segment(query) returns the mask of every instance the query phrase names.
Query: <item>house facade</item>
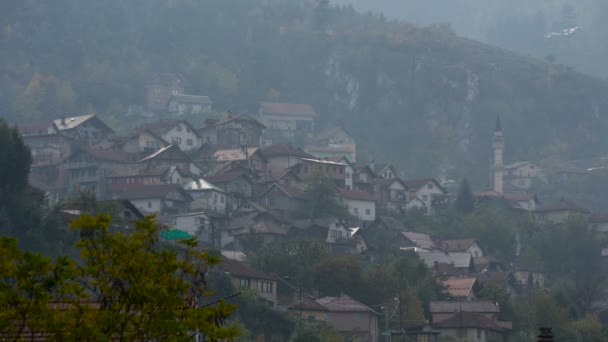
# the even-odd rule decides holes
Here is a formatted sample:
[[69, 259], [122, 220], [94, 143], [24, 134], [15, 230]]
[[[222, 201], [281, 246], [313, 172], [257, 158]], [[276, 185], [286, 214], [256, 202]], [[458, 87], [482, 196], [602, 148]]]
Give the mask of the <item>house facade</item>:
[[[426, 210], [426, 214], [432, 216], [437, 215], [443, 212], [443, 210], [447, 208], [449, 200], [447, 191], [433, 178], [407, 180], [403, 181], [409, 192], [408, 197], [411, 200], [415, 198], [424, 203], [424, 206]], [[413, 209], [413, 206], [409, 207]]]
[[301, 104], [270, 102], [260, 102], [259, 113], [261, 122], [267, 127], [264, 135], [265, 145], [284, 142], [291, 142], [295, 140], [304, 140], [312, 134], [314, 127], [314, 121], [317, 115], [311, 104]]
[[181, 75], [173, 73], [152, 73], [148, 75], [146, 87], [146, 106], [148, 110], [157, 113], [165, 113], [167, 110], [167, 105], [170, 98], [174, 95], [184, 94], [184, 85], [185, 81]]
[[140, 211], [147, 214], [158, 214], [162, 215], [182, 213], [189, 211], [189, 205], [193, 198], [183, 189], [181, 185], [173, 184], [163, 184], [145, 185], [133, 184], [124, 188], [121, 192], [113, 196], [118, 199], [128, 199]]
[[208, 96], [191, 95], [179, 94], [175, 94], [170, 97], [167, 107], [169, 114], [174, 115], [186, 115], [207, 114], [211, 113], [212, 102]]
[[250, 289], [254, 290], [259, 299], [263, 301], [272, 307], [277, 306], [277, 283], [275, 277], [254, 269], [241, 262], [224, 258], [218, 267], [226, 274], [230, 277], [233, 284], [237, 289]]
[[347, 206], [349, 213], [363, 221], [375, 221], [376, 217], [376, 201], [370, 194], [360, 191], [349, 190], [343, 189], [338, 189], [339, 196], [342, 202]]

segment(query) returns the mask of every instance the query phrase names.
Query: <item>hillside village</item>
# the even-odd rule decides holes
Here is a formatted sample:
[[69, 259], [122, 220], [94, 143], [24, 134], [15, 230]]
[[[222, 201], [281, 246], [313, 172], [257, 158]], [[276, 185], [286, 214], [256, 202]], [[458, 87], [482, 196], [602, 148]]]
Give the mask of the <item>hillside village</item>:
[[[511, 294], [546, 288], [544, 269], [513, 260], [501, 260], [486, 252], [477, 235], [445, 240], [415, 226], [407, 226], [399, 218], [409, 215], [440, 217], [448, 212], [456, 199], [453, 184], [429, 176], [421, 179], [403, 178], [408, 174], [388, 161], [360, 160], [356, 138], [341, 127], [319, 127], [319, 114], [311, 104], [260, 101], [258, 113], [217, 113], [209, 96], [184, 94], [184, 78], [178, 74], [158, 73], [149, 76], [146, 100], [147, 121], [120, 136], [96, 114], [61, 116], [50, 122], [35, 122], [17, 125], [19, 132], [32, 153], [31, 186], [44, 192], [48, 202], [62, 205], [62, 213], [68, 217], [87, 212], [85, 207], [66, 200], [93, 195], [95, 200], [121, 203], [124, 219], [131, 220], [153, 214], [162, 226], [161, 237], [168, 241], [194, 236], [207, 249], [220, 250], [224, 260], [220, 267], [236, 287], [254, 289], [265, 304], [309, 325], [328, 323], [340, 333], [376, 342], [383, 334], [408, 335], [419, 341], [437, 341], [439, 337], [466, 337], [468, 341], [507, 340], [513, 329], [512, 322], [499, 319], [501, 308], [493, 301], [479, 298], [480, 291], [489, 286], [503, 287]], [[249, 251], [280, 243], [303, 240], [315, 243], [331, 256], [360, 256], [373, 263], [380, 247], [370, 238], [378, 228], [390, 233], [391, 246], [381, 246], [395, 253], [415, 253], [443, 287], [448, 299], [430, 301], [426, 322], [418, 326], [382, 326], [389, 310], [396, 310], [395, 305], [369, 306], [346, 292], [335, 296], [320, 296], [312, 291], [303, 291], [296, 281], [255, 269], [248, 261]], [[473, 193], [476, 206], [497, 202], [505, 203], [511, 213], [532, 218], [537, 222], [561, 223], [574, 216], [585, 216], [597, 231], [607, 232], [608, 215], [593, 212], [566, 198], [541, 199], [532, 191], [533, 182], [544, 180], [543, 168], [530, 161], [504, 163], [506, 140], [498, 118], [492, 140], [493, 151], [491, 187]], [[563, 177], [575, 177], [578, 171], [558, 168]], [[198, 117], [204, 124], [198, 125], [186, 118]], [[279, 293], [279, 288], [286, 286], [292, 294]]]

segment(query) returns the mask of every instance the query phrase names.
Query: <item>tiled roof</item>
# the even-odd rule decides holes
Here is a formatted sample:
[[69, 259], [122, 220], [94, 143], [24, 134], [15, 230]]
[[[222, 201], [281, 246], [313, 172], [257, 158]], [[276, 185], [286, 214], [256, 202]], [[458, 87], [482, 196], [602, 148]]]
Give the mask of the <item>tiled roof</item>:
[[419, 252], [418, 254], [422, 260], [427, 266], [431, 268], [437, 263], [441, 263], [452, 264], [458, 268], [468, 268], [470, 265], [472, 257], [470, 253], [455, 252], [451, 253], [443, 252]]
[[476, 278], [457, 278], [453, 279], [449, 279], [442, 282], [443, 285], [447, 287], [447, 292], [452, 295], [458, 297], [465, 297], [469, 296], [476, 282]]
[[506, 193], [504, 194], [504, 198], [509, 201], [523, 201], [536, 200], [536, 194], [532, 193], [524, 192], [518, 192], [514, 193]]
[[542, 207], [535, 209], [535, 212], [546, 212], [567, 211], [573, 211], [583, 213], [589, 213], [589, 210], [588, 210], [570, 202], [563, 198], [562, 198], [557, 201], [551, 203]]
[[161, 120], [145, 124], [134, 129], [133, 132], [139, 132], [147, 130], [161, 135], [169, 131], [177, 125], [181, 123], [190, 127], [190, 131], [194, 134], [198, 136], [198, 133], [195, 128], [191, 126], [189, 122], [185, 120]]
[[312, 297], [306, 294], [303, 294], [301, 304], [298, 298], [294, 299], [292, 304], [287, 308], [290, 310], [298, 310], [319, 311], [330, 311], [326, 307], [320, 304]]
[[212, 102], [208, 96], [190, 95], [183, 94], [180, 94], [176, 95], [172, 95], [169, 101], [175, 101], [183, 103], [204, 104], [208, 105], [212, 104]]
[[304, 190], [298, 187], [294, 186], [284, 185], [286, 184], [273, 183], [265, 190], [258, 196], [261, 197], [273, 188], [277, 188], [278, 189], [290, 197], [297, 198], [301, 198], [304, 192]]
[[354, 145], [331, 146], [318, 146], [310, 145], [305, 147], [305, 149], [313, 153], [316, 152], [324, 152], [345, 153], [352, 153], [356, 150]]
[[159, 198], [164, 197], [168, 194], [175, 191], [180, 192], [184, 196], [185, 200], [191, 200], [191, 196], [179, 185], [175, 184], [154, 184], [150, 185], [130, 184], [125, 187], [118, 197], [131, 200], [140, 199]]
[[[168, 146], [161, 148], [138, 161], [139, 163], [148, 161], [157, 158], [165, 153], [172, 151], [180, 156], [179, 159], [184, 160], [184, 161], [189, 160], [189, 156], [182, 151], [175, 145], [168, 145]], [[171, 157], [171, 159], [176, 159], [175, 157]]]
[[331, 138], [340, 133], [343, 133], [349, 136], [351, 135], [346, 131], [346, 130], [341, 127], [334, 127], [329, 129], [328, 129], [321, 132], [315, 136], [314, 140], [317, 141], [325, 141]]
[[349, 296], [344, 294], [339, 297], [324, 297], [316, 300], [317, 303], [325, 307], [330, 311], [339, 312], [370, 312], [377, 313], [367, 306], [361, 303]]
[[247, 158], [252, 156], [258, 149], [257, 147], [247, 147], [247, 155], [244, 150], [240, 148], [232, 149], [218, 150], [213, 154], [213, 158], [215, 158], [217, 162], [223, 162], [238, 161], [247, 160]]
[[262, 154], [267, 157], [287, 156], [291, 156], [305, 158], [315, 158], [315, 157], [301, 149], [290, 144], [275, 144], [262, 148]]
[[441, 248], [446, 251], [449, 252], [463, 252], [465, 251], [475, 243], [476, 243], [476, 239], [456, 239], [454, 240], [442, 240], [441, 243]]
[[429, 309], [430, 313], [451, 313], [464, 312], [487, 313], [500, 313], [500, 307], [492, 302], [490, 301], [431, 301], [429, 304]]
[[99, 160], [107, 161], [118, 162], [124, 163], [130, 161], [134, 155], [126, 153], [121, 151], [107, 150], [89, 147], [81, 147], [82, 151], [89, 154], [95, 158]]
[[215, 190], [219, 192], [224, 192], [224, 191], [216, 186], [205, 180], [201, 178], [197, 178], [199, 179], [194, 179], [187, 182], [183, 186], [185, 190]]
[[599, 211], [601, 212], [597, 212], [593, 213], [589, 219], [590, 222], [593, 223], [601, 223], [608, 222], [608, 211]]
[[52, 122], [39, 122], [35, 123], [27, 123], [19, 124], [16, 126], [19, 133], [22, 134], [26, 135], [39, 134], [46, 134], [47, 130], [52, 126]]
[[210, 126], [217, 126], [225, 124], [234, 121], [246, 121], [251, 122], [259, 126], [264, 127], [266, 127], [264, 125], [254, 118], [246, 114], [239, 115], [235, 115], [229, 114], [227, 116], [221, 119], [217, 120], [207, 120], [206, 123]]
[[474, 328], [497, 331], [500, 332], [505, 332], [509, 329], [499, 325], [491, 319], [483, 315], [478, 313], [468, 312], [457, 312], [456, 314], [447, 319], [443, 320], [439, 322], [434, 322], [432, 325], [433, 328], [442, 328], [446, 329], [461, 328]]
[[374, 197], [370, 194], [366, 192], [360, 191], [341, 189], [339, 187], [338, 191], [342, 197], [343, 197], [349, 200], [368, 201], [375, 201]]
[[204, 177], [206, 181], [216, 184], [225, 183], [230, 182], [237, 179], [241, 177], [246, 177], [246, 171], [240, 168], [235, 168], [222, 173], [215, 174], [211, 175], [208, 175]]
[[431, 182], [435, 183], [444, 193], [447, 193], [439, 183], [433, 178], [425, 178], [423, 179], [417, 179], [405, 180], [403, 181], [407, 188], [411, 190], [417, 190], [419, 189], [428, 183]]
[[430, 236], [428, 234], [412, 232], [408, 231], [401, 231], [400, 233], [406, 238], [416, 245], [416, 246], [430, 251], [431, 250], [437, 249], [437, 246]]
[[72, 117], [68, 117], [57, 119], [53, 121], [54, 126], [59, 130], [67, 130], [72, 129], [95, 117], [95, 114], [91, 114], [87, 115]]
[[291, 116], [306, 116], [313, 117], [318, 116], [311, 104], [297, 104], [289, 103], [267, 102], [260, 102], [260, 111], [265, 114], [269, 114]]
[[261, 271], [256, 270], [250, 267], [245, 264], [238, 261], [225, 258], [223, 258], [219, 266], [224, 272], [228, 272], [232, 276], [245, 278], [258, 279], [269, 280], [273, 281], [276, 280], [274, 276], [268, 274]]

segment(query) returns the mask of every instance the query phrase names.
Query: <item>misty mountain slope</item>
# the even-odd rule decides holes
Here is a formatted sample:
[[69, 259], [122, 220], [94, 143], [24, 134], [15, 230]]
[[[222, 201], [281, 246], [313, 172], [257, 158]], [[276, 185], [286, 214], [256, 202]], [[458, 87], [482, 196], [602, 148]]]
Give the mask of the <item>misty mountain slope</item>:
[[0, 52], [0, 113], [13, 121], [28, 121], [52, 118], [62, 113], [97, 112], [115, 125], [125, 125], [121, 121], [129, 105], [143, 103], [145, 74], [152, 71], [180, 72], [187, 80], [186, 93], [211, 95], [217, 109], [255, 112], [259, 100], [270, 100], [312, 103], [321, 114], [320, 125], [341, 125], [350, 130], [368, 155], [380, 160], [391, 160], [407, 170], [410, 175], [460, 176], [466, 173], [478, 184], [486, 183], [492, 128], [497, 115], [501, 117], [507, 140], [507, 160], [535, 159], [557, 154], [567, 157], [605, 153], [608, 145], [607, 84], [558, 65], [546, 63], [456, 36], [442, 26], [424, 28], [357, 13], [350, 9], [317, 5], [317, 1], [271, 0], [198, 1], [180, 0], [89, 1], [57, 0], [52, 3], [27, 1], [0, 5]]
[[508, 0], [373, 0], [331, 0], [336, 4], [353, 6], [358, 10], [382, 13], [389, 18], [394, 18], [422, 25], [445, 23], [450, 25], [457, 34], [508, 49], [569, 65], [580, 71], [604, 78], [608, 77], [608, 68], [605, 62], [605, 57], [608, 52], [608, 45], [604, 44], [608, 37], [608, 2], [600, 0]]

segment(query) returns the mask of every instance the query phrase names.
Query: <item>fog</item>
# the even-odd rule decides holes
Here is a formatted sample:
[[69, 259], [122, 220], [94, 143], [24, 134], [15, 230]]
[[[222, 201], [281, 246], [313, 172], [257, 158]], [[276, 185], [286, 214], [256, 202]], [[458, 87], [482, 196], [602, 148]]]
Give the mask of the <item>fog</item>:
[[565, 0], [483, 0], [332, 0], [337, 4], [354, 6], [358, 10], [384, 14], [385, 18], [402, 20], [421, 25], [428, 25], [446, 23], [459, 35], [554, 62], [568, 65], [589, 74], [604, 78], [608, 75], [608, 66], [603, 61], [608, 52], [608, 25], [605, 19], [608, 12], [608, 2], [597, 0], [583, 0], [579, 1]]

